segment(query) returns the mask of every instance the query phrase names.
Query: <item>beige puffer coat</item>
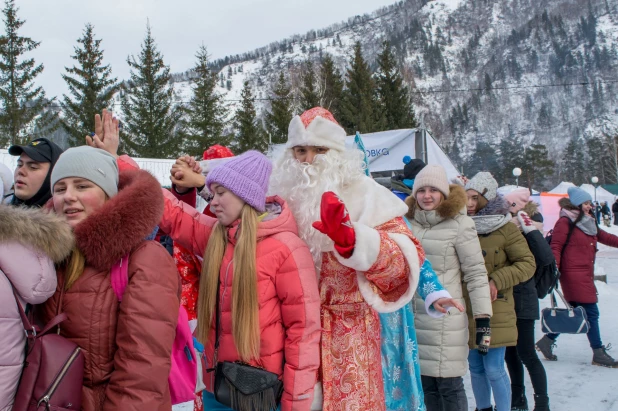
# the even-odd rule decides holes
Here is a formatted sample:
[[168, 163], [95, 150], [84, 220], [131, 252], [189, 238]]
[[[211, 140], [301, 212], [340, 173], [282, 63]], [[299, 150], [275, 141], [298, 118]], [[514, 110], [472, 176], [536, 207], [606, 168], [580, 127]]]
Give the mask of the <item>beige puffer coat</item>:
[[[420, 241], [441, 283], [451, 296], [465, 305], [462, 288], [463, 281], [472, 297], [471, 308], [473, 316], [491, 315], [492, 311], [487, 274], [481, 249], [474, 223], [465, 213], [466, 195], [462, 187], [451, 184], [449, 196], [436, 210], [426, 211], [419, 209], [414, 198], [410, 197], [405, 201], [410, 207], [407, 217], [411, 223], [413, 233]], [[463, 376], [467, 373], [468, 341], [468, 320], [465, 312], [461, 313], [451, 310], [451, 314], [438, 319], [430, 317], [424, 309], [424, 302], [417, 296], [414, 301], [415, 307], [415, 325], [418, 342], [422, 375], [445, 378]]]

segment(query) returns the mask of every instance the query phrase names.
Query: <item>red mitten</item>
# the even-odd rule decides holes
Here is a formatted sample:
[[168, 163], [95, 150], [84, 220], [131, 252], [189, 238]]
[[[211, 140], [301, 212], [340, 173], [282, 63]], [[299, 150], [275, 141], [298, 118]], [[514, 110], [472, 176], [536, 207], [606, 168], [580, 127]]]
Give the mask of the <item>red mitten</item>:
[[350, 258], [354, 252], [355, 240], [355, 232], [351, 222], [349, 214], [342, 200], [334, 192], [325, 192], [322, 197], [321, 202], [321, 221], [317, 221], [312, 224], [314, 228], [325, 234], [334, 241], [336, 250], [343, 258]]

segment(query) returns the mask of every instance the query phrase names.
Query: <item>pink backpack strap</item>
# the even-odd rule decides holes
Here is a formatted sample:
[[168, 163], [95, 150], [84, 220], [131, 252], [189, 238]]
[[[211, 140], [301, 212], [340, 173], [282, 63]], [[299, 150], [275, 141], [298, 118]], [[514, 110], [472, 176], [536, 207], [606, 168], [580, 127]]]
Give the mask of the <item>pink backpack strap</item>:
[[129, 281], [128, 276], [128, 270], [129, 256], [128, 254], [123, 257], [112, 267], [110, 276], [111, 278], [111, 284], [119, 302], [121, 302], [124, 293]]

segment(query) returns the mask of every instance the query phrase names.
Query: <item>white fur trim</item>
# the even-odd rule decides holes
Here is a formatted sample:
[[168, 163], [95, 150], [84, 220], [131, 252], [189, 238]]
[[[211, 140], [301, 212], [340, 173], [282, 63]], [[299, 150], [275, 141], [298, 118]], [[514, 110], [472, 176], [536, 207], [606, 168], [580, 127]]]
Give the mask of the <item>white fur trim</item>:
[[380, 248], [380, 236], [377, 230], [362, 224], [353, 223], [355, 234], [355, 242], [354, 251], [351, 257], [347, 259], [343, 258], [335, 249], [334, 254], [339, 262], [343, 265], [357, 271], [366, 271], [374, 265], [379, 254]]
[[407, 290], [397, 301], [391, 302], [385, 302], [379, 295], [375, 293], [369, 281], [362, 272], [357, 271], [357, 279], [360, 292], [367, 303], [376, 311], [380, 313], [389, 313], [397, 311], [412, 301], [414, 295], [418, 284], [420, 272], [420, 266], [416, 247], [409, 237], [403, 234], [391, 233], [387, 234], [397, 244], [404, 256], [409, 266], [410, 271], [409, 278], [409, 286]]
[[376, 227], [390, 221], [395, 218], [404, 216], [408, 211], [408, 206], [399, 198], [389, 190], [376, 182], [368, 176], [363, 176], [351, 185], [345, 187], [339, 195], [349, 211], [352, 222], [363, 224], [370, 227]]
[[323, 397], [322, 384], [321, 382], [317, 382], [314, 387], [314, 396], [310, 409], [312, 411], [321, 411], [323, 406]]
[[427, 297], [424, 302], [425, 304], [425, 309], [428, 315], [433, 318], [440, 318], [446, 315], [436, 310], [432, 307], [434, 302], [441, 298], [452, 298], [452, 297], [447, 290], [436, 291], [431, 293], [427, 295]]
[[305, 128], [300, 116], [295, 116], [290, 123], [288, 130], [288, 140], [285, 148], [292, 148], [298, 146], [318, 146], [325, 147], [342, 152], [345, 151], [345, 146], [346, 132], [342, 127], [335, 123], [322, 117], [318, 116]]

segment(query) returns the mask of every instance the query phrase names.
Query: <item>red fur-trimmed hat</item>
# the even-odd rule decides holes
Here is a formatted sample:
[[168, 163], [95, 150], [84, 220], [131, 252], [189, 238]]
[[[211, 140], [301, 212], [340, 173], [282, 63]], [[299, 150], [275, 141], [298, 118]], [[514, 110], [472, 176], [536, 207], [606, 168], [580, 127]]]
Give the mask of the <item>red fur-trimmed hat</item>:
[[330, 112], [324, 108], [320, 107], [315, 107], [305, 112], [300, 116], [295, 116], [290, 123], [288, 131], [288, 139], [286, 147], [291, 148], [298, 146], [315, 146], [324, 147], [339, 151], [345, 151], [345, 144], [346, 132], [338, 123]]

